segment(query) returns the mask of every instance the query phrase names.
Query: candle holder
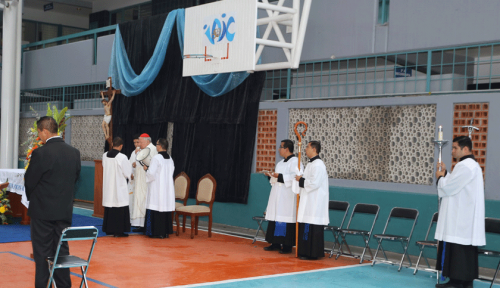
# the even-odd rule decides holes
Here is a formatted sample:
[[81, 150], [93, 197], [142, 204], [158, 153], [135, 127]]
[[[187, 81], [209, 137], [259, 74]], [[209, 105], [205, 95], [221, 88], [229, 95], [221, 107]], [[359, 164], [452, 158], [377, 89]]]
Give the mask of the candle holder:
[[[434, 140], [433, 142], [438, 145], [439, 149], [438, 159], [438, 163], [441, 163], [442, 159], [442, 147], [449, 141], [447, 140]], [[441, 167], [439, 167], [439, 171], [441, 171]]]

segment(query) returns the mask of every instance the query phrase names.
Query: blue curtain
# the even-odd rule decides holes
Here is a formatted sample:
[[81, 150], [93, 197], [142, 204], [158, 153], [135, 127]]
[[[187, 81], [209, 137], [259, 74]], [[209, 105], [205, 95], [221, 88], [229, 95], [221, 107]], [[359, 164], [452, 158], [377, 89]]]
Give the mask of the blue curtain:
[[[131, 66], [120, 32], [119, 27], [117, 27], [111, 55], [111, 59], [108, 74], [112, 78], [115, 89], [120, 89], [123, 95], [128, 96], [135, 96], [143, 92], [153, 81], [157, 76], [164, 62], [167, 48], [175, 20], [177, 26], [177, 30], [180, 48], [182, 53], [184, 45], [184, 33], [185, 13], [184, 9], [178, 9], [170, 12], [167, 17], [153, 54], [141, 73], [137, 75]], [[194, 76], [192, 78], [199, 88], [208, 95], [215, 97], [222, 95], [234, 89], [244, 81], [250, 73], [244, 72], [234, 72], [232, 73], [212, 74], [208, 75]]]

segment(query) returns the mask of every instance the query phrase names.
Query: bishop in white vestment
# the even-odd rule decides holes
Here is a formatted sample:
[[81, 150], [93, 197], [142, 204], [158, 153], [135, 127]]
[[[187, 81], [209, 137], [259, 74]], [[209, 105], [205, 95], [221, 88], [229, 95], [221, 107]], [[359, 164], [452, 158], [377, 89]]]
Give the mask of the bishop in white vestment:
[[139, 142], [139, 134], [135, 134], [137, 135], [134, 135], [134, 141], [133, 139], [135, 149], [132, 152], [130, 156], [129, 161], [132, 166], [132, 173], [131, 178], [130, 178], [128, 183], [129, 197], [129, 206], [130, 214], [132, 214], [133, 209], [133, 205], [134, 195], [133, 195], [135, 184], [134, 177], [137, 164], [136, 161], [136, 156], [139, 151], [140, 151]]
[[113, 149], [103, 154], [102, 160], [103, 172], [103, 195], [102, 204], [105, 209], [102, 229], [108, 235], [113, 235], [116, 237], [124, 237], [129, 236], [124, 232], [130, 232], [131, 225], [130, 224], [129, 197], [127, 183], [127, 178], [130, 178], [132, 171], [132, 167], [126, 156], [120, 152], [123, 147], [123, 140], [119, 137], [113, 138]]
[[[136, 232], [144, 232], [144, 225], [146, 210], [147, 182], [146, 184], [146, 173], [141, 164], [136, 160], [136, 169], [134, 177], [135, 186], [134, 189], [134, 193], [133, 210], [130, 221], [132, 226], [141, 227], [132, 231]], [[158, 155], [155, 145], [151, 144], [151, 138], [148, 134], [144, 133], [139, 136], [139, 145], [141, 149], [149, 148], [151, 157]]]
[[324, 226], [329, 224], [329, 214], [328, 210], [329, 200], [329, 189], [328, 176], [325, 164], [318, 155], [321, 149], [320, 142], [316, 141], [310, 141], [306, 148], [306, 155], [310, 160], [306, 167], [302, 176], [296, 176], [300, 189], [299, 188], [300, 198], [297, 219], [299, 223], [298, 248], [298, 254], [301, 260], [314, 260], [324, 256]]
[[451, 173], [447, 173], [445, 163], [438, 163], [438, 168], [436, 172], [438, 194], [441, 198], [441, 202], [435, 236], [439, 242], [436, 269], [442, 271], [442, 275], [450, 278], [450, 282], [443, 284], [437, 284], [436, 287], [472, 287], [473, 280], [478, 278], [478, 246], [486, 245], [485, 234], [485, 209], [483, 175], [482, 170], [472, 154], [472, 141], [467, 135], [454, 138], [452, 146], [452, 156], [459, 160]]
[[272, 186], [266, 211], [265, 219], [269, 222], [266, 234], [266, 241], [272, 245], [263, 248], [267, 251], [280, 250], [281, 254], [292, 253], [292, 247], [295, 246], [296, 224], [296, 196], [292, 190], [292, 186], [298, 166], [298, 158], [293, 154], [294, 144], [291, 140], [287, 139], [280, 142], [279, 155], [284, 158], [276, 166], [275, 171], [267, 174], [270, 178], [270, 182]]
[[147, 170], [146, 177], [148, 184], [148, 189], [146, 205], [146, 217], [145, 234], [152, 238], [168, 238], [173, 232], [172, 211], [175, 211], [175, 192], [173, 175], [175, 169], [173, 160], [167, 152], [168, 143], [166, 139], [160, 138], [157, 142], [158, 155], [152, 158], [151, 164]]

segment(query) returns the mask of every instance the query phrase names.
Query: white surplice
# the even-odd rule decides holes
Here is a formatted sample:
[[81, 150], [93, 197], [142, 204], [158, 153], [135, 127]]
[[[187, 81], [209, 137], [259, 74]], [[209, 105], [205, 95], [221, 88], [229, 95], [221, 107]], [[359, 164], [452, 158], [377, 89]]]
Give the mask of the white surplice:
[[302, 177], [305, 179], [304, 184], [304, 188], [299, 189], [300, 196], [299, 207], [297, 218], [298, 222], [319, 225], [328, 225], [329, 221], [329, 214], [328, 210], [329, 204], [329, 189], [328, 176], [325, 163], [319, 158], [307, 164]]
[[[146, 208], [147, 185], [146, 180], [146, 172], [141, 164], [136, 160], [136, 169], [134, 179], [135, 185], [134, 189], [134, 193], [133, 210], [131, 214], [131, 226], [144, 227], [144, 224]], [[155, 146], [151, 143], [146, 147], [150, 149], [150, 154], [152, 158], [158, 154]]]
[[275, 168], [276, 173], [282, 174], [284, 183], [276, 182], [277, 178], [271, 177], [270, 182], [272, 186], [266, 211], [265, 219], [269, 221], [273, 221], [291, 223], [296, 223], [296, 196], [292, 190], [292, 184], [296, 174], [296, 167], [298, 170], [298, 158], [294, 156], [287, 161], [283, 160], [278, 163]]
[[104, 153], [102, 158], [103, 174], [103, 193], [102, 206], [110, 208], [129, 206], [129, 200], [127, 182], [127, 178], [130, 178], [132, 167], [125, 154], [119, 153], [113, 158], [106, 157], [109, 152]]
[[486, 244], [485, 235], [485, 209], [483, 176], [482, 171], [478, 163], [473, 158], [467, 158], [457, 163], [452, 172], [439, 179], [437, 187], [439, 197], [442, 197], [438, 220], [435, 235], [435, 239], [457, 244], [464, 245], [482, 246]]
[[[130, 178], [128, 184], [129, 200], [129, 204], [130, 214], [132, 214], [133, 208], [133, 197], [134, 197], [133, 193], [135, 185], [135, 181], [131, 179]], [[135, 149], [134, 149], [131, 154], [130, 158], [129, 159], [130, 165], [133, 165], [136, 161], [136, 156]], [[132, 174], [135, 178], [135, 171], [137, 169], [132, 166]]]
[[148, 184], [148, 192], [146, 204], [146, 209], [163, 212], [175, 211], [175, 192], [173, 175], [175, 167], [172, 158], [166, 159], [160, 154], [153, 157], [149, 168], [146, 173], [146, 177]]

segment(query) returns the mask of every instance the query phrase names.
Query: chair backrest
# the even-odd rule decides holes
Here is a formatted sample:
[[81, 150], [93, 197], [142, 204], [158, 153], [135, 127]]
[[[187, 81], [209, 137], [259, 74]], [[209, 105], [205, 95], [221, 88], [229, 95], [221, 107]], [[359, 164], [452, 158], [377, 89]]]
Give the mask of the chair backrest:
[[432, 228], [432, 227], [436, 222], [437, 224], [438, 218], [439, 213], [437, 212], [436, 212], [434, 213], [429, 225], [425, 238], [425, 240], [428, 240], [428, 237]]
[[348, 202], [344, 201], [340, 201], [330, 200], [329, 203], [329, 210], [342, 211], [344, 212], [344, 214], [341, 222], [339, 226], [338, 227], [342, 228], [343, 225], [347, 216], [348, 210], [350, 205]]
[[366, 214], [370, 214], [374, 215], [372, 225], [369, 231], [370, 236], [375, 225], [376, 220], [377, 220], [380, 208], [379, 205], [373, 204], [357, 203], [354, 208], [351, 214], [347, 227], [348, 230], [352, 222], [352, 220], [355, 214], [361, 213]]
[[182, 200], [184, 205], [187, 205], [187, 201], [189, 196], [190, 183], [190, 179], [186, 173], [185, 172], [181, 172], [175, 177], [174, 181], [175, 195], [175, 199], [178, 200]]
[[204, 175], [198, 182], [196, 198], [196, 204], [203, 203], [209, 204], [211, 208], [215, 199], [216, 183], [216, 181], [212, 175], [208, 173], [208, 174]]
[[418, 218], [419, 213], [417, 209], [407, 208], [395, 207], [393, 208], [392, 208], [387, 220], [383, 231], [382, 234], [385, 234], [389, 223], [392, 218], [402, 218], [406, 219], [413, 220], [413, 222], [408, 239], [411, 239], [412, 234]]
[[485, 217], [485, 232], [488, 233], [493, 233], [500, 234], [500, 219], [487, 217], [486, 219]]
[[63, 230], [61, 236], [54, 258], [54, 263], [57, 263], [57, 259], [63, 242], [71, 241], [84, 240], [93, 240], [87, 262], [91, 262], [90, 261], [97, 238], [98, 234], [98, 229], [93, 226], [83, 226], [81, 227], [69, 227]]

